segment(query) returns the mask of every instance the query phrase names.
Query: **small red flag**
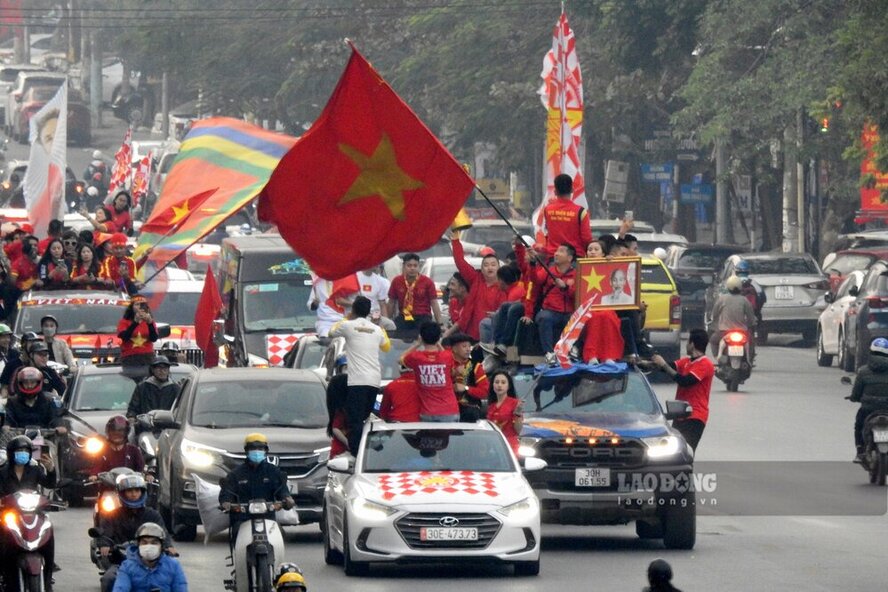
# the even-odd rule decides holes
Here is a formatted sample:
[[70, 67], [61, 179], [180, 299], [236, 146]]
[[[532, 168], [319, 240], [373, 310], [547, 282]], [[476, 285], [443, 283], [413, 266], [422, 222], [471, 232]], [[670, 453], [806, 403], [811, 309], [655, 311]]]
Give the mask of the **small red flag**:
[[325, 303], [340, 313], [344, 313], [345, 309], [335, 302], [339, 298], [346, 298], [350, 295], [360, 291], [360, 287], [356, 274], [352, 273], [345, 277], [333, 281], [330, 295]]
[[203, 191], [187, 198], [178, 203], [172, 205], [165, 210], [158, 212], [152, 213], [150, 219], [143, 224], [142, 231], [160, 234], [164, 234], [170, 231], [174, 228], [182, 224], [192, 215], [199, 210], [202, 204], [208, 200], [219, 188], [214, 188], [209, 190]]
[[276, 224], [283, 238], [319, 276], [338, 278], [374, 266], [401, 252], [423, 250], [433, 245], [451, 224], [475, 185], [457, 161], [355, 48], [338, 84], [320, 117], [283, 157], [259, 197], [260, 218]]
[[195, 340], [204, 353], [204, 367], [209, 368], [217, 366], [219, 361], [218, 348], [213, 342], [213, 322], [219, 315], [222, 310], [223, 306], [212, 269], [208, 266], [203, 289], [199, 300], [195, 317]]

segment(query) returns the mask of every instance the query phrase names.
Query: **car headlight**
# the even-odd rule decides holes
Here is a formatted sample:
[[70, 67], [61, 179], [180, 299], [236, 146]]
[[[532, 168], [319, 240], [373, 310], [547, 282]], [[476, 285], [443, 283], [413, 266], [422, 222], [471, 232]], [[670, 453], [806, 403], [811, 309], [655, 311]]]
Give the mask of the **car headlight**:
[[254, 354], [248, 354], [248, 366], [251, 367], [267, 368], [270, 366], [269, 361], [261, 357]]
[[505, 507], [499, 509], [498, 512], [506, 517], [517, 520], [528, 520], [539, 514], [538, 504], [536, 498], [529, 497]]
[[397, 511], [393, 508], [382, 504], [377, 503], [361, 497], [352, 501], [352, 510], [357, 517], [364, 520], [383, 520]]
[[313, 451], [314, 453], [318, 455], [318, 463], [320, 464], [325, 463], [329, 460], [331, 447], [327, 446], [329, 447], [320, 448]]
[[206, 468], [212, 466], [216, 460], [218, 450], [200, 445], [183, 438], [181, 445], [181, 451], [183, 459], [187, 465], [197, 468]]
[[680, 441], [678, 437], [670, 435], [647, 438], [642, 438], [642, 440], [647, 446], [647, 455], [649, 459], [654, 459], [670, 457], [678, 453], [680, 449]]
[[530, 438], [526, 437], [524, 438], [520, 438], [519, 443], [518, 455], [522, 457], [533, 457], [537, 456], [536, 444], [539, 442], [539, 438]]

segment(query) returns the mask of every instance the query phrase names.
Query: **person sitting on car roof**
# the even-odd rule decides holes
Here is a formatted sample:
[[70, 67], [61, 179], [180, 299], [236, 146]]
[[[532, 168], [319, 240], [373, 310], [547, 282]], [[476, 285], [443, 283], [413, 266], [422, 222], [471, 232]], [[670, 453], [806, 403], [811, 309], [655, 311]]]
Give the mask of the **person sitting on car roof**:
[[95, 248], [90, 243], [83, 243], [77, 249], [78, 257], [71, 274], [71, 284], [79, 288], [90, 290], [103, 288], [100, 278], [101, 270], [101, 261]]
[[131, 235], [133, 230], [131, 214], [130, 212], [132, 199], [130, 194], [126, 191], [119, 191], [114, 197], [110, 204], [111, 216], [110, 220], [119, 232]]
[[64, 340], [56, 338], [59, 325], [57, 319], [52, 315], [44, 315], [40, 321], [43, 338], [49, 348], [49, 359], [54, 362], [66, 365], [72, 372], [76, 367], [76, 362], [69, 346]]
[[38, 277], [44, 290], [52, 290], [63, 289], [67, 287], [70, 277], [70, 271], [73, 267], [72, 263], [66, 260], [65, 255], [64, 247], [61, 239], [53, 239], [50, 243], [38, 262]]
[[170, 380], [170, 368], [172, 364], [165, 356], [156, 355], [149, 367], [149, 376], [135, 387], [126, 412], [127, 418], [134, 418], [140, 415], [156, 409], [170, 410], [179, 392], [180, 383]]
[[127, 236], [118, 232], [113, 234], [110, 240], [111, 248], [111, 254], [103, 259], [100, 276], [110, 287], [131, 294], [135, 294], [145, 286], [136, 279], [136, 264], [132, 257], [127, 255]]

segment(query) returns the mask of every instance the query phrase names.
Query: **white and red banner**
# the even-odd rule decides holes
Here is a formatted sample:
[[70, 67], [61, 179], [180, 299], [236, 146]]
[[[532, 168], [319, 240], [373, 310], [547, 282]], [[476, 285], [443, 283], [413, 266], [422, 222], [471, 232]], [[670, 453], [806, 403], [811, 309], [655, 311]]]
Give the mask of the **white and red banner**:
[[150, 151], [147, 156], [141, 159], [138, 164], [134, 173], [131, 187], [132, 203], [134, 207], [139, 204], [141, 199], [147, 194], [149, 180], [151, 171], [152, 154]]
[[127, 188], [132, 169], [131, 163], [132, 157], [132, 148], [131, 144], [132, 136], [132, 128], [128, 127], [123, 142], [121, 146], [116, 153], [108, 189], [108, 198], [111, 200], [117, 191]]
[[554, 177], [563, 173], [573, 177], [573, 201], [588, 210], [580, 153], [583, 112], [583, 93], [581, 72], [575, 45], [575, 36], [563, 11], [553, 31], [553, 47], [545, 56], [541, 75], [543, 83], [539, 92], [542, 102], [548, 113], [545, 150], [547, 194], [532, 217], [538, 239], [540, 235], [543, 207], [554, 194]]
[[23, 192], [30, 222], [33, 226], [35, 235], [39, 237], [46, 235], [48, 225], [51, 219], [61, 219], [68, 210], [64, 199], [65, 183], [67, 128], [67, 84], [62, 84], [53, 98], [31, 117], [29, 137], [31, 147], [29, 161], [23, 181]]

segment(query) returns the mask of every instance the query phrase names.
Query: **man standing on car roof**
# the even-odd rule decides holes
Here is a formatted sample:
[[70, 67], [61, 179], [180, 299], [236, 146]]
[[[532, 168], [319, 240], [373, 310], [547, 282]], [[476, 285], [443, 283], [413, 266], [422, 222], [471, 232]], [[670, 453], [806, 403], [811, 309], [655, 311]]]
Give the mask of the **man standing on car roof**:
[[658, 354], [654, 354], [651, 360], [660, 370], [668, 374], [677, 385], [676, 400], [688, 402], [693, 409], [689, 418], [673, 421], [673, 427], [681, 433], [688, 444], [695, 451], [704, 431], [709, 412], [708, 408], [712, 381], [715, 371], [714, 363], [704, 354], [709, 340], [708, 335], [704, 329], [692, 329], [689, 335], [687, 346], [687, 356], [669, 364]]
[[418, 331], [419, 327], [425, 322], [433, 320], [440, 325], [442, 320], [440, 308], [437, 298], [437, 289], [432, 279], [419, 273], [420, 267], [420, 257], [415, 253], [407, 253], [402, 256], [403, 264], [403, 273], [392, 280], [388, 293], [389, 301], [389, 318], [393, 319], [398, 330]]
[[378, 352], [388, 352], [391, 344], [386, 331], [368, 319], [371, 308], [370, 300], [363, 296], [357, 296], [346, 320], [341, 321], [332, 327], [329, 334], [331, 338], [343, 337], [345, 341], [345, 352], [348, 362], [348, 371], [347, 375], [348, 393], [346, 408], [348, 423], [347, 431], [351, 455], [357, 456], [364, 421], [368, 418], [373, 408], [381, 383], [381, 366]]
[[557, 249], [564, 244], [571, 245], [576, 253], [586, 253], [587, 247], [592, 240], [590, 221], [587, 210], [573, 202], [572, 198], [573, 190], [573, 180], [568, 174], [559, 174], [553, 180], [554, 185], [555, 199], [548, 202], [543, 211], [543, 233], [546, 239], [544, 253], [546, 260], [551, 259]]

